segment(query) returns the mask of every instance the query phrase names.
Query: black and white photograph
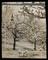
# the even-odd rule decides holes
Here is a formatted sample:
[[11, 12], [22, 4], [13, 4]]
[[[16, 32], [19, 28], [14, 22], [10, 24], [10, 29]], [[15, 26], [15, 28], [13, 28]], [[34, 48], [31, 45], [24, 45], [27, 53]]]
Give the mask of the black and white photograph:
[[47, 58], [46, 55], [46, 12], [45, 5], [45, 1], [41, 2], [42, 1], [38, 2], [2, 2], [2, 27], [1, 25], [2, 33], [2, 58], [32, 58], [30, 59], [37, 58], [41, 58], [39, 59], [44, 58], [46, 59]]

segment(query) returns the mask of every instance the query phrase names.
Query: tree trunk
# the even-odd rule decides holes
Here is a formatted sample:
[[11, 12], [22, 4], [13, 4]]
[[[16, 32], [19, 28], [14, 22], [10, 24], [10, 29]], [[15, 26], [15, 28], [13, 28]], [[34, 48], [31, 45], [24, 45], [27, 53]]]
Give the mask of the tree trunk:
[[34, 50], [36, 50], [36, 40], [35, 38], [34, 46]]
[[14, 38], [13, 50], [15, 50], [15, 46], [16, 44], [15, 39], [17, 38]]

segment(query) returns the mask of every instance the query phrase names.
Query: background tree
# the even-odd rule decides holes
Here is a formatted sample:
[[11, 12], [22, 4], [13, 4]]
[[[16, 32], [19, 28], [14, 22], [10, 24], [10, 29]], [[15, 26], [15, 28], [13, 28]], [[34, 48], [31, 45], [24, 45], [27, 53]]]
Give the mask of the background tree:
[[[26, 5], [23, 6], [23, 8], [21, 8], [22, 9], [22, 11], [18, 11], [23, 14], [23, 15], [27, 17], [28, 16], [29, 17], [29, 21], [26, 23], [32, 27], [30, 28], [32, 31], [31, 31], [32, 34], [30, 35], [28, 40], [30, 41], [33, 42], [34, 39], [34, 50], [36, 50], [36, 42], [39, 40], [40, 40], [40, 43], [41, 43], [41, 41], [44, 41], [45, 39], [43, 37], [45, 36], [42, 36], [42, 34], [44, 35], [47, 35], [45, 33], [42, 33], [43, 31], [39, 31], [42, 30], [42, 28], [43, 26], [41, 26], [38, 24], [38, 20], [36, 20], [36, 17], [37, 19], [44, 18], [45, 16], [44, 14], [46, 12], [42, 13], [42, 10], [43, 8], [38, 7], [39, 9], [41, 9], [41, 13], [40, 10], [38, 10], [38, 13], [37, 10], [33, 13], [33, 11], [32, 11], [32, 6], [30, 7], [31, 8], [31, 11], [30, 10], [29, 7], [27, 7]], [[38, 31], [40, 33], [40, 36], [38, 37], [39, 34], [38, 34]], [[30, 37], [33, 37], [30, 39]], [[42, 37], [40, 37], [41, 35]], [[40, 14], [42, 14], [40, 15]], [[25, 19], [25, 17], [24, 18]], [[29, 33], [28, 34], [29, 35]], [[42, 6], [41, 6], [42, 7]], [[44, 7], [44, 6], [43, 7]], [[36, 9], [36, 8], [35, 8]], [[44, 15], [44, 16], [43, 15]], [[42, 25], [42, 24], [41, 24]], [[43, 39], [42, 39], [43, 38]], [[41, 40], [40, 40], [41, 39]]]

